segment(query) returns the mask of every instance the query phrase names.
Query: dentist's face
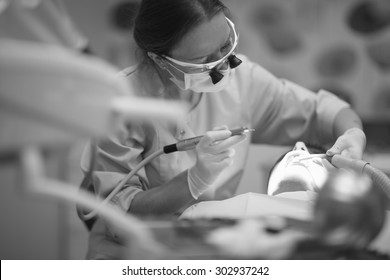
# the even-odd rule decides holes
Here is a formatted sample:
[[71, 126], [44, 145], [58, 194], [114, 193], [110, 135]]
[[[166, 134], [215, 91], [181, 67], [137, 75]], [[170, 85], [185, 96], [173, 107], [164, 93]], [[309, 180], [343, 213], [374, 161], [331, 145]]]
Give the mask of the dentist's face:
[[233, 24], [222, 12], [210, 19], [200, 23], [192, 29], [190, 29], [168, 55], [163, 55], [157, 58], [154, 54], [149, 54], [155, 61], [165, 72], [170, 80], [183, 90], [191, 90], [191, 92], [218, 92], [224, 89], [228, 86], [233, 72], [232, 69], [238, 66], [242, 61], [235, 57], [235, 52], [238, 42], [238, 37]]
[[324, 184], [328, 177], [328, 171], [322, 163], [322, 159], [319, 157], [301, 161], [299, 159], [310, 154], [306, 146], [302, 142], [298, 142], [292, 151], [288, 152], [279, 163], [277, 163], [271, 173], [268, 183], [268, 195], [276, 195], [287, 192], [308, 191], [318, 192]]
[[[224, 14], [220, 13], [213, 17], [210, 21], [206, 21], [201, 23], [187, 33], [181, 40], [172, 50], [169, 54], [169, 56], [176, 60], [193, 64], [205, 64], [220, 60], [226, 53], [231, 50], [234, 38], [232, 29], [229, 25]], [[171, 63], [166, 63], [166, 66], [174, 76], [181, 80], [184, 80], [183, 72], [188, 73], [198, 73], [204, 71], [201, 69], [196, 69], [179, 65], [172, 67]], [[227, 62], [221, 65], [217, 68], [223, 70], [227, 68]]]

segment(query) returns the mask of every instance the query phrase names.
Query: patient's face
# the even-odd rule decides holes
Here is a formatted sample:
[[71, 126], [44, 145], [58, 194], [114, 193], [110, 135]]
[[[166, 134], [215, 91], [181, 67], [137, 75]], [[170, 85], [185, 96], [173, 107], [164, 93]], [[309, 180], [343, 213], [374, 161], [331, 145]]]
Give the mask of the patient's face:
[[328, 176], [328, 171], [322, 163], [322, 159], [318, 157], [313, 158], [301, 161], [298, 159], [310, 155], [309, 151], [303, 142], [297, 142], [292, 151], [288, 152], [282, 159], [281, 161], [276, 164], [271, 172], [268, 183], [268, 195], [276, 195], [287, 192], [304, 191], [311, 191], [318, 192], [326, 181]]

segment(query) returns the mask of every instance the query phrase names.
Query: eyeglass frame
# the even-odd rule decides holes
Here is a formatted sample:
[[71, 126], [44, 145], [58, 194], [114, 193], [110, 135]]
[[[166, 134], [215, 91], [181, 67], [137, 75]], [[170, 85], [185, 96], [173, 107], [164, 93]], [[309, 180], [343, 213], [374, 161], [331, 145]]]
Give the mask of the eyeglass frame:
[[[173, 62], [175, 64], [179, 66], [196, 68], [202, 71], [194, 73], [203, 73], [210, 72], [215, 69], [220, 65], [226, 63], [231, 56], [235, 56], [235, 51], [237, 47], [239, 38], [239, 34], [236, 31], [234, 23], [233, 23], [229, 18], [225, 17], [231, 28], [233, 32], [234, 38], [236, 40], [234, 40], [232, 48], [225, 56], [218, 60], [213, 62], [202, 64], [185, 62], [178, 60], [175, 59], [165, 55], [162, 55], [163, 58], [167, 60], [170, 65], [175, 68], [183, 72], [184, 72], [182, 69], [178, 69], [177, 66], [176, 66], [169, 62]], [[185, 72], [191, 74], [190, 73], [192, 72]]]

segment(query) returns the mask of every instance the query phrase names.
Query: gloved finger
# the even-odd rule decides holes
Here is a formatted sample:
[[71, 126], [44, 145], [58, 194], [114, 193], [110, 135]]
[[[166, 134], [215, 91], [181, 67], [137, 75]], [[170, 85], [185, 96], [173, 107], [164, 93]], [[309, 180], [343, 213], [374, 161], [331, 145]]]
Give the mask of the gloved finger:
[[341, 155], [349, 158], [358, 159], [362, 159], [363, 155], [362, 151], [358, 148], [351, 148], [353, 147], [346, 149], [341, 152]]
[[229, 157], [233, 157], [236, 153], [236, 150], [234, 148], [230, 148], [227, 150]]
[[214, 126], [213, 131], [218, 130], [228, 130], [229, 129], [227, 125], [223, 125], [219, 126], [215, 127]]
[[227, 167], [232, 165], [234, 161], [232, 157], [228, 157], [216, 163], [215, 164], [216, 167], [221, 170]]
[[352, 155], [351, 151], [348, 149], [344, 149], [346, 150], [341, 151], [341, 155], [346, 157], [350, 158]]
[[328, 172], [332, 172], [336, 171], [337, 168], [333, 165], [327, 160], [326, 159], [322, 159], [322, 163], [325, 168], [326, 168]]
[[211, 145], [217, 141], [226, 139], [230, 137], [231, 136], [231, 132], [228, 130], [216, 130], [214, 131], [210, 131], [206, 132], [206, 133], [200, 141], [198, 145], [200, 147], [207, 147]]
[[224, 140], [214, 144], [214, 145], [210, 147], [210, 152], [214, 153], [218, 153], [228, 149], [246, 140], [247, 136], [246, 134], [239, 134], [241, 135], [236, 135]]
[[213, 154], [212, 157], [212, 161], [214, 162], [218, 162], [230, 157], [231, 159], [235, 154], [235, 149], [231, 148], [227, 150], [225, 150], [222, 152], [217, 154]]
[[337, 140], [335, 144], [328, 150], [327, 149], [326, 155], [331, 156], [335, 155], [336, 154], [341, 154], [342, 151], [346, 148], [344, 142], [340, 140]]

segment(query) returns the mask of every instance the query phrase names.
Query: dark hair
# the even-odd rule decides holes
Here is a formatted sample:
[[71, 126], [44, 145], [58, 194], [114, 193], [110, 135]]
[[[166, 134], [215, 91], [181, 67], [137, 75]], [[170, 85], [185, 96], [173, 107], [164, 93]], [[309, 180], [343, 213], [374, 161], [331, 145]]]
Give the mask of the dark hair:
[[132, 29], [134, 24], [134, 20], [139, 7], [139, 1], [133, 0], [129, 1], [122, 1], [114, 4], [111, 9], [110, 12], [110, 19], [111, 23], [117, 30], [124, 31], [128, 31]]
[[145, 52], [152, 52], [159, 55], [169, 55], [170, 52], [183, 37], [187, 32], [205, 20], [209, 20], [221, 11], [225, 12], [226, 8], [220, 0], [142, 0], [134, 24], [134, 38], [139, 48]]

